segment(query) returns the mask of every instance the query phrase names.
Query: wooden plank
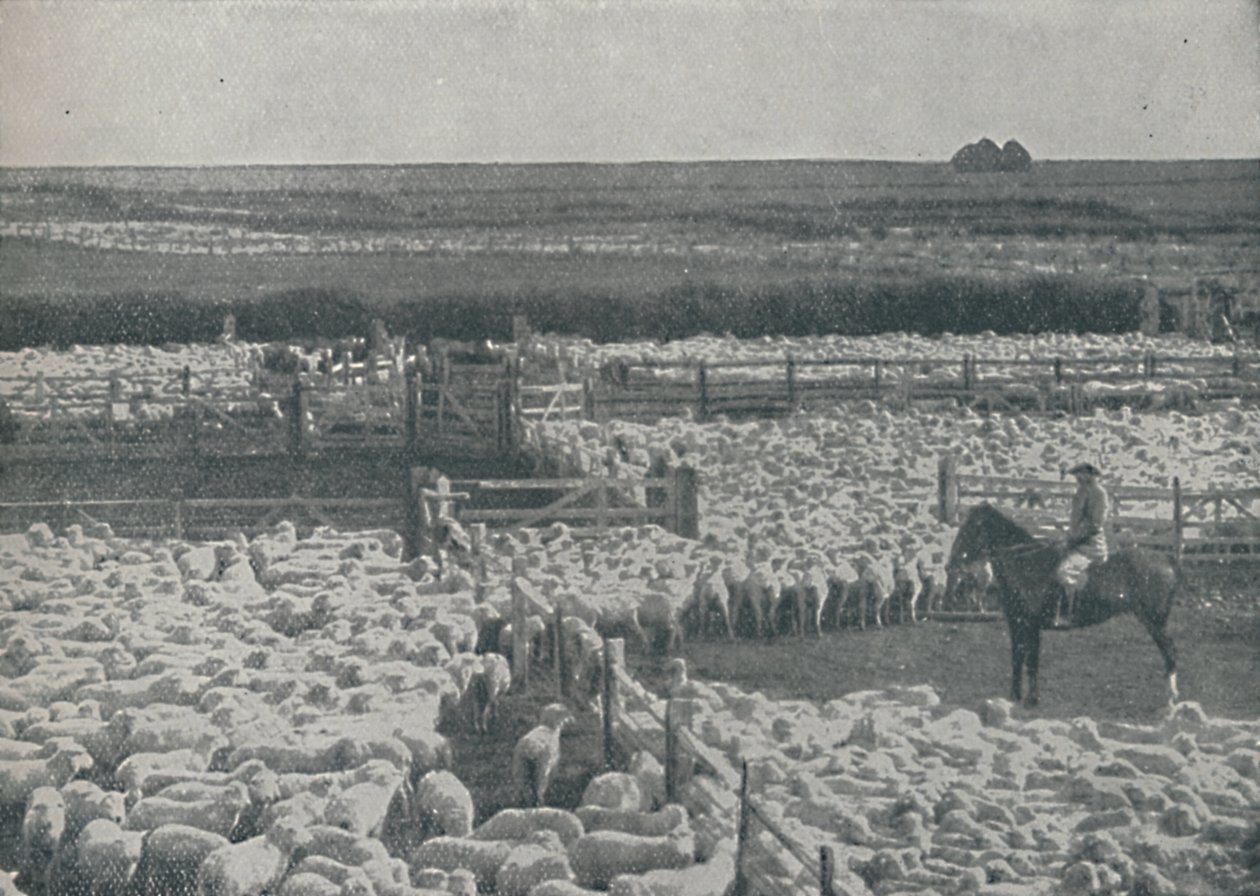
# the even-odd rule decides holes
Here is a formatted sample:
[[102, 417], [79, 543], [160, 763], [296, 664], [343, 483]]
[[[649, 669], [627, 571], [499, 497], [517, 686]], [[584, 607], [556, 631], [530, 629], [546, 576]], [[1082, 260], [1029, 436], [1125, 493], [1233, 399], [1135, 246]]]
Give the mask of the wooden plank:
[[593, 508], [574, 507], [567, 504], [559, 508], [552, 507], [533, 509], [481, 509], [467, 508], [460, 511], [460, 520], [473, 522], [512, 521], [519, 527], [525, 527], [543, 520], [555, 518], [593, 520], [604, 518], [623, 521], [645, 521], [666, 519], [669, 515], [666, 508], [623, 507]]

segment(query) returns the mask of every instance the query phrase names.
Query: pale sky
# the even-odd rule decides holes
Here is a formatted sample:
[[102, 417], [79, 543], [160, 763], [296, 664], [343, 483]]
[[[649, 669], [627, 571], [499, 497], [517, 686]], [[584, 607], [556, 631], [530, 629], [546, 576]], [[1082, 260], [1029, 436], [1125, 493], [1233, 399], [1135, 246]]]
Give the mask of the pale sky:
[[820, 0], [787, 3], [749, 0], [471, 2], [216, 0], [3, 0], [0, 4], [0, 166], [609, 161], [798, 158], [944, 160], [967, 141], [1017, 138], [1038, 158], [1260, 158], [1260, 1], [1244, 0]]

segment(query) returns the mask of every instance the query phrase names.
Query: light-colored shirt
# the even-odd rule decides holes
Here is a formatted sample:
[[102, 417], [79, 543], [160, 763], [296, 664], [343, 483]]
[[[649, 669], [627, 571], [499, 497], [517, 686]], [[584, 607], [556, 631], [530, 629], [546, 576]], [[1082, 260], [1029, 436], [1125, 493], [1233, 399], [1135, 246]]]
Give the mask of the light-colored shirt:
[[1070, 540], [1102, 538], [1109, 511], [1109, 498], [1102, 486], [1095, 481], [1082, 483], [1074, 494], [1069, 522], [1068, 536]]

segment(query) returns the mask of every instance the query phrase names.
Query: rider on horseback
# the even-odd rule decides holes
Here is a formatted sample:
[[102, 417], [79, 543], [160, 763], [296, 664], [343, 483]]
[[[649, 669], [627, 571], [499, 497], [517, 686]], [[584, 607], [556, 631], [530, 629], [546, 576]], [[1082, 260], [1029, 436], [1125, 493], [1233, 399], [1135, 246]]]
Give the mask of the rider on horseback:
[[[1063, 586], [1067, 618], [1071, 619], [1075, 596], [1084, 587], [1087, 569], [1092, 562], [1107, 560], [1108, 553], [1105, 530], [1109, 511], [1109, 496], [1098, 480], [1101, 474], [1097, 467], [1087, 462], [1077, 464], [1068, 471], [1076, 477], [1077, 489], [1073, 497], [1071, 512], [1063, 556], [1056, 570], [1056, 577]], [[1056, 625], [1063, 623], [1059, 603], [1056, 607]]]

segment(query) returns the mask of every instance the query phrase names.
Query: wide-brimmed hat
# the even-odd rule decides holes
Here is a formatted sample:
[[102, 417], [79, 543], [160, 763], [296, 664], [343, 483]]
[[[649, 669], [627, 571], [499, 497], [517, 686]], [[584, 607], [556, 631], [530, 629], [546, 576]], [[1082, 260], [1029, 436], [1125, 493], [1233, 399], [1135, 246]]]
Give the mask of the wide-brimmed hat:
[[1081, 462], [1069, 469], [1068, 472], [1073, 475], [1083, 473], [1095, 476], [1100, 476], [1101, 472], [1097, 467], [1090, 463], [1086, 462]]

